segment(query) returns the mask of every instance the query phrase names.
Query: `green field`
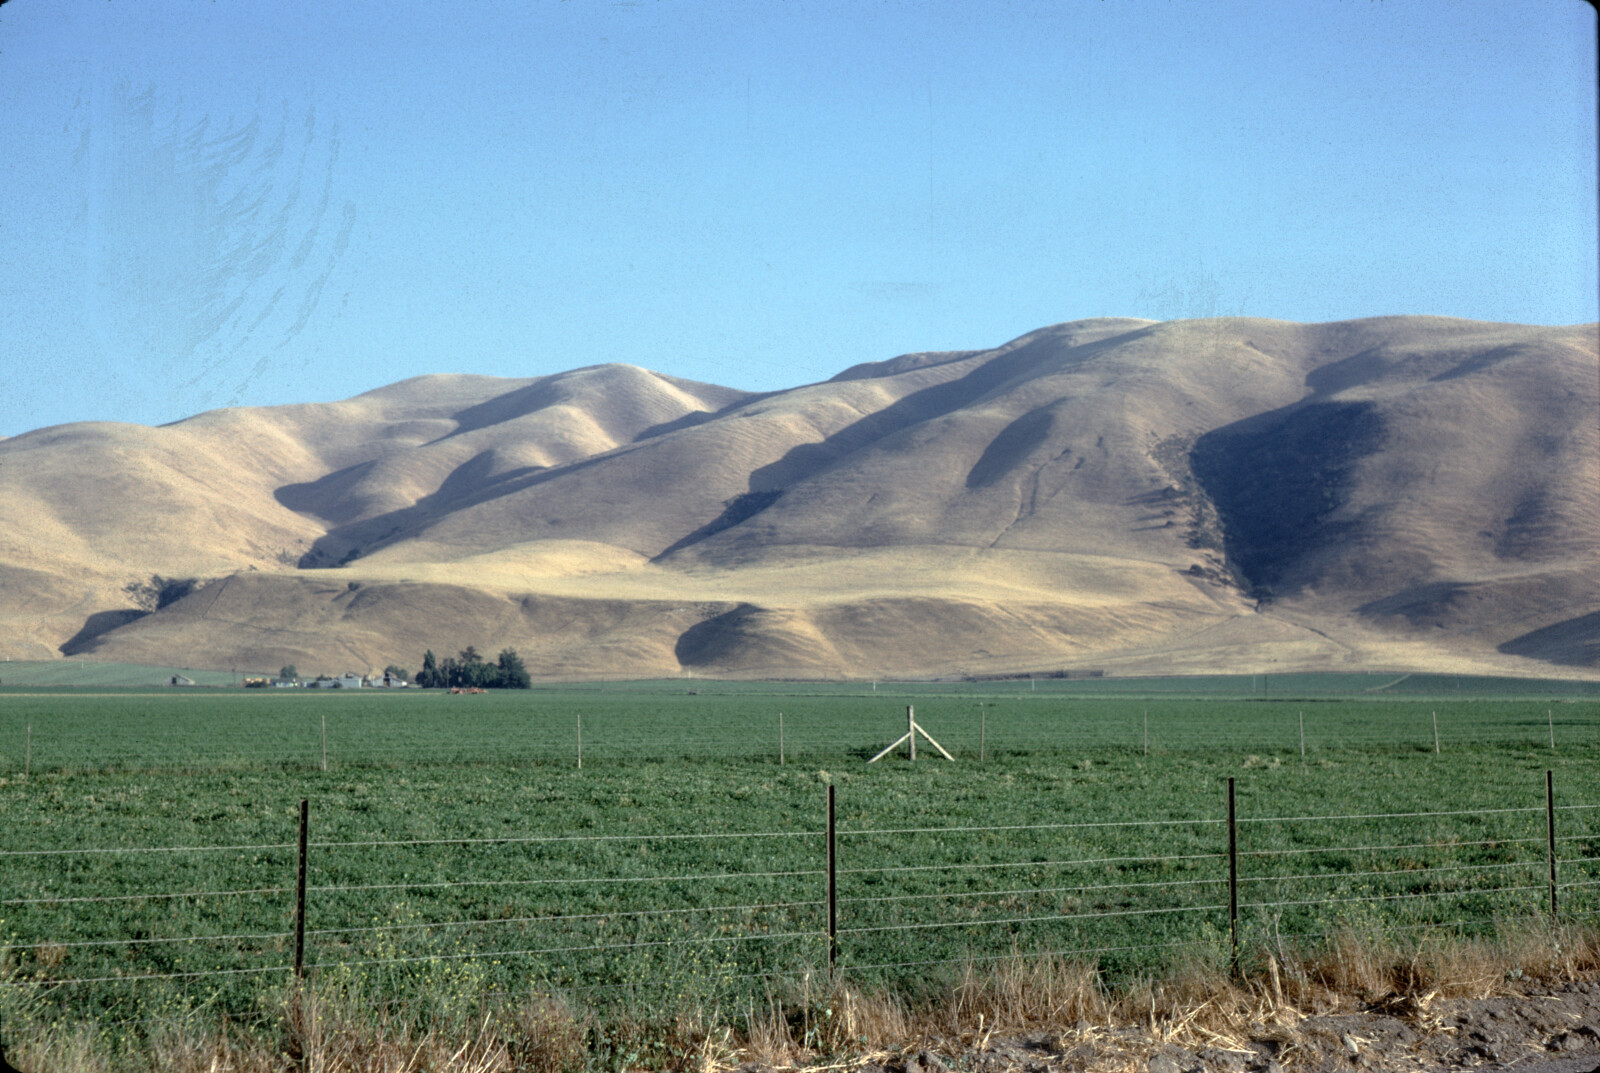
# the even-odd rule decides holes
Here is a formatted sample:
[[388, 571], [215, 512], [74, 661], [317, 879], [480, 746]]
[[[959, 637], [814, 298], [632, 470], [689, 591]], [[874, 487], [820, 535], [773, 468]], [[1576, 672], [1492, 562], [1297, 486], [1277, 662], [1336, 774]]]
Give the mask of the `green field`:
[[[1544, 770], [1554, 770], [1563, 917], [1577, 920], [1600, 908], [1600, 702], [1582, 697], [1320, 695], [1303, 683], [1298, 696], [1078, 695], [1079, 681], [1018, 683], [836, 688], [670, 683], [459, 697], [433, 693], [161, 691], [112, 696], [0, 694], [0, 795], [9, 823], [0, 844], [0, 907], [12, 981], [3, 1000], [116, 1022], [202, 1007], [237, 1017], [267, 1008], [289, 978], [298, 801], [311, 801], [306, 961], [318, 986], [413, 1007], [477, 1001], [484, 994], [560, 990], [594, 1002], [691, 996], [735, 1002], [781, 977], [825, 968], [824, 793], [832, 782], [838, 798], [839, 965], [858, 980], [919, 988], [961, 960], [1042, 951], [1093, 951], [1113, 979], [1227, 954], [1225, 778], [1236, 778], [1244, 943], [1317, 938], [1342, 927], [1398, 933], [1426, 925], [1478, 931], [1547, 911]], [[905, 731], [905, 705], [959, 760], [950, 764], [923, 744], [914, 767], [900, 754], [868, 767], [865, 759]]]
[[69, 688], [104, 687], [121, 689], [132, 687], [164, 687], [173, 675], [182, 674], [201, 686], [226, 686], [238, 684], [242, 676], [233, 673], [182, 668], [126, 664], [86, 662], [71, 660], [27, 661], [0, 661], [0, 686], [10, 689], [20, 687]]
[[0, 772], [109, 769], [321, 767], [324, 744], [332, 767], [577, 761], [580, 734], [586, 759], [694, 757], [777, 760], [781, 741], [785, 759], [822, 762], [864, 759], [905, 732], [905, 706], [915, 705], [919, 723], [950, 749], [973, 755], [1030, 755], [1059, 750], [1151, 749], [1157, 752], [1298, 751], [1302, 726], [1307, 754], [1352, 749], [1433, 750], [1435, 720], [1442, 749], [1465, 745], [1548, 746], [1580, 750], [1600, 747], [1597, 700], [1581, 697], [1328, 695], [1302, 689], [1297, 696], [1235, 695], [1080, 695], [1062, 688], [1019, 692], [979, 684], [822, 690], [815, 686], [763, 687], [709, 683], [504, 692], [466, 697], [431, 691], [364, 691], [161, 689], [103, 696], [76, 691], [0, 693]]

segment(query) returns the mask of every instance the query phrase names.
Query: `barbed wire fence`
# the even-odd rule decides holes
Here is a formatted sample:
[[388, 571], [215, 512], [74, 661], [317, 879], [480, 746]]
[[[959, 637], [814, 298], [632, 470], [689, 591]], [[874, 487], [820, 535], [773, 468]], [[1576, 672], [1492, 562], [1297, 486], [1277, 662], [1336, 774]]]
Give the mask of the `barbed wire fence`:
[[1492, 934], [1504, 922], [1576, 923], [1597, 913], [1600, 805], [1559, 803], [1548, 772], [1540, 803], [1517, 807], [1307, 815], [1236, 815], [1231, 778], [1211, 816], [1028, 824], [882, 827], [834, 820], [833, 796], [809, 823], [789, 830], [487, 835], [479, 837], [316, 840], [307, 806], [295, 839], [280, 842], [0, 850], [0, 870], [11, 877], [1, 900], [11, 984], [36, 1000], [108, 1024], [129, 1024], [175, 1004], [236, 1011], [262, 1008], [261, 996], [310, 980], [315, 987], [373, 1004], [477, 1002], [485, 996], [588, 995], [592, 1001], [714, 999], [769, 990], [784, 981], [830, 978], [891, 985], [959, 967], [1022, 957], [1093, 960], [1105, 973], [1135, 974], [1198, 958], [1222, 969], [1252, 950], [1316, 943], [1338, 935]]

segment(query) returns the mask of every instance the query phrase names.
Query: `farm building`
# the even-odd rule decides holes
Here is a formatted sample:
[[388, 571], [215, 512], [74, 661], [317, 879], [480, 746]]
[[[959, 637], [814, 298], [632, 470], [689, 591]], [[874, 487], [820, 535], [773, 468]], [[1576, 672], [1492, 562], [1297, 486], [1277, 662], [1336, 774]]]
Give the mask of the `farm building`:
[[364, 682], [363, 676], [350, 672], [346, 672], [342, 675], [332, 678], [318, 678], [309, 685], [313, 688], [361, 688]]

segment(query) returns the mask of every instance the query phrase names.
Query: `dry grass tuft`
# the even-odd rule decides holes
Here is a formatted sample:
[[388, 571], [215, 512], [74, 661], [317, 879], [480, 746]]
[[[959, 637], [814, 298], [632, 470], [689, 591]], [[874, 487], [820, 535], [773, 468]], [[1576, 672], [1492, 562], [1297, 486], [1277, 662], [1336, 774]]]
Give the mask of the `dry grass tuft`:
[[93, 1029], [84, 1025], [68, 1029], [58, 1029], [24, 1040], [7, 1050], [7, 1057], [22, 1069], [68, 1073], [111, 1073], [110, 1057], [105, 1054]]
[[438, 1024], [307, 991], [286, 999], [275, 1031], [251, 1033], [221, 1025], [156, 1026], [131, 1050], [90, 1026], [64, 1026], [36, 1016], [6, 1022], [14, 1059], [22, 1069], [70, 1073], [121, 1073], [126, 1070], [208, 1073], [577, 1073], [598, 1068], [665, 1070], [674, 1073], [722, 1073], [745, 1064], [767, 1069], [846, 1069], [916, 1051], [983, 1051], [994, 1040], [1048, 1033], [1063, 1041], [1112, 1046], [1102, 1057], [1130, 1061], [1169, 1045], [1246, 1052], [1251, 1041], [1275, 1041], [1279, 1060], [1318, 1043], [1300, 1027], [1309, 1014], [1362, 1008], [1403, 1016], [1424, 1031], [1440, 1026], [1433, 1007], [1439, 999], [1513, 993], [1523, 983], [1552, 985], [1600, 972], [1600, 930], [1568, 928], [1555, 931], [1532, 922], [1504, 927], [1495, 938], [1428, 937], [1402, 940], [1350, 930], [1302, 952], [1285, 943], [1249, 953], [1237, 978], [1200, 959], [1162, 976], [1110, 987], [1092, 962], [1017, 956], [995, 962], [967, 964], [949, 984], [915, 995], [888, 990], [867, 991], [815, 975], [735, 1011], [703, 1004], [675, 1011], [593, 1011], [548, 994]]
[[1290, 960], [1293, 997], [1307, 1005], [1325, 1004], [1343, 999], [1400, 1010], [1416, 1004], [1425, 996], [1483, 998], [1503, 993], [1519, 982], [1560, 983], [1600, 969], [1600, 938], [1593, 930], [1568, 927], [1553, 932], [1538, 922], [1504, 924], [1495, 938], [1470, 938], [1439, 934], [1404, 942], [1380, 939], [1355, 931], [1339, 932], [1321, 949]]
[[532, 1073], [573, 1073], [584, 1068], [587, 1057], [587, 1038], [591, 1027], [589, 1015], [579, 1013], [563, 1001], [553, 997], [538, 997], [512, 1011], [516, 1043], [509, 1049], [514, 1068]]
[[959, 1034], [965, 1026], [984, 1025], [979, 1031], [1023, 1031], [1055, 1025], [1105, 1021], [1112, 1010], [1095, 965], [1052, 957], [1038, 960], [1015, 957], [981, 969], [969, 963], [947, 1004], [934, 1015], [953, 1034]]
[[[435, 1070], [446, 1073], [495, 1073], [512, 1068], [508, 1046], [493, 1017], [488, 1012], [468, 1023], [464, 1032], [450, 1033], [432, 1029], [419, 1032], [406, 1022], [383, 1014], [372, 1015], [345, 1009], [309, 993], [292, 997], [286, 1007], [281, 1055], [269, 1055], [258, 1045], [237, 1068], [244, 1070], [292, 1068], [311, 1073], [423, 1073]], [[264, 1058], [269, 1064], [257, 1065]]]

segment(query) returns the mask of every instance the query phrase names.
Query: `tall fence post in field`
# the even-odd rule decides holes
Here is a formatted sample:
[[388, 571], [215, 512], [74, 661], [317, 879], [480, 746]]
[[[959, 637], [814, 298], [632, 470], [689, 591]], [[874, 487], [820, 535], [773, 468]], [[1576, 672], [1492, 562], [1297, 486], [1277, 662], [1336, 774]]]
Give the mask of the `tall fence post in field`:
[[1299, 713], [1299, 740], [1301, 760], [1305, 760], [1305, 749], [1304, 728], [1303, 709]]
[[916, 738], [915, 734], [916, 728], [914, 717], [914, 707], [907, 705], [908, 731], [907, 737], [909, 744], [909, 761], [914, 763], [916, 758]]
[[825, 835], [826, 857], [826, 907], [829, 974], [832, 979], [836, 962], [837, 948], [837, 898], [836, 865], [835, 786], [830, 781], [826, 790], [826, 831]]
[[1553, 772], [1547, 768], [1546, 775], [1547, 851], [1549, 879], [1549, 909], [1552, 928], [1557, 925], [1558, 917], [1557, 894], [1557, 869], [1555, 823], [1555, 814], [1553, 800]]
[[1143, 713], [1143, 754], [1148, 757], [1148, 711], [1146, 708]]
[[297, 984], [304, 978], [304, 939], [305, 935], [308, 821], [308, 799], [301, 799], [299, 813], [297, 870], [293, 973]]
[[1435, 743], [1435, 754], [1439, 756], [1440, 752], [1439, 737], [1436, 709], [1432, 713], [1434, 739]]
[[784, 731], [783, 714], [780, 710], [778, 714], [778, 729], [780, 766], [784, 766], [785, 762], [784, 747]]
[[1547, 708], [1547, 718], [1549, 725], [1549, 733], [1550, 747], [1552, 751], [1556, 748], [1553, 727], [1553, 716], [1551, 708]]
[[1238, 861], [1235, 793], [1235, 781], [1233, 777], [1227, 777], [1227, 824], [1229, 923], [1230, 945], [1230, 973], [1237, 975], [1239, 966], [1238, 907]]
[[322, 712], [321, 721], [321, 771], [327, 772], [326, 726], [326, 714]]
[[577, 748], [577, 767], [580, 771], [582, 767], [582, 740], [581, 717], [581, 711], [576, 718]]
[[986, 729], [986, 715], [984, 707], [980, 702], [980, 763], [985, 761]]
[[25, 738], [25, 778], [31, 774], [31, 721], [26, 725]]

